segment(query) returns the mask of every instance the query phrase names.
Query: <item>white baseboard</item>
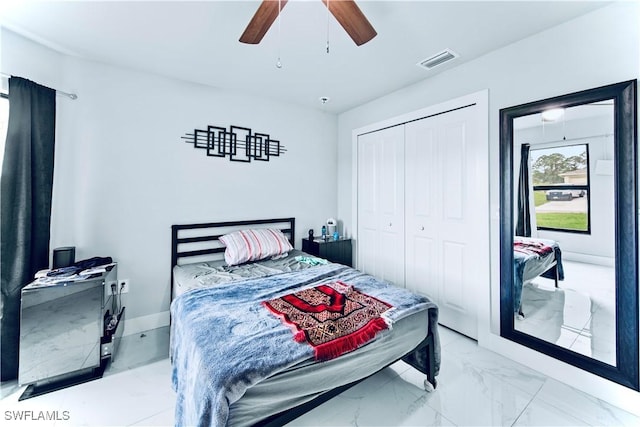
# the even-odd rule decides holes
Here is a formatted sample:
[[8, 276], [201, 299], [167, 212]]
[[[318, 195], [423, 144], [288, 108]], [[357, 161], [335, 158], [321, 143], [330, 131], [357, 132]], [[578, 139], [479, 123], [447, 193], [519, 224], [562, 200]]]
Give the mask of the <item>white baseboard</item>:
[[614, 258], [584, 254], [572, 252], [566, 252], [562, 251], [562, 260], [581, 262], [585, 263], [590, 264], [600, 265], [614, 267]]
[[169, 325], [170, 316], [170, 312], [166, 311], [154, 314], [132, 318], [127, 318], [126, 307], [125, 310], [123, 336], [135, 334], [162, 327]]

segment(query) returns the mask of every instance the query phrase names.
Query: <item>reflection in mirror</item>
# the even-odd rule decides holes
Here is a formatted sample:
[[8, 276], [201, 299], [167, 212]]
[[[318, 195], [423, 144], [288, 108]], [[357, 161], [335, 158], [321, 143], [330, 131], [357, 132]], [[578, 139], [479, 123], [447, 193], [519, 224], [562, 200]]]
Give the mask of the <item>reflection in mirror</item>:
[[500, 198], [501, 210], [500, 235], [500, 334], [505, 338], [633, 389], [640, 390], [639, 372], [638, 244], [636, 92], [637, 82], [633, 80], [506, 108], [500, 110]]
[[615, 322], [614, 219], [613, 140], [614, 114], [613, 99], [573, 107], [548, 110], [516, 118], [513, 123], [514, 183], [518, 191], [516, 207], [527, 208], [530, 214], [522, 218], [517, 209], [514, 214], [521, 226], [514, 236], [515, 285], [521, 288], [520, 301], [514, 322], [516, 330], [615, 366], [616, 362], [615, 339]]

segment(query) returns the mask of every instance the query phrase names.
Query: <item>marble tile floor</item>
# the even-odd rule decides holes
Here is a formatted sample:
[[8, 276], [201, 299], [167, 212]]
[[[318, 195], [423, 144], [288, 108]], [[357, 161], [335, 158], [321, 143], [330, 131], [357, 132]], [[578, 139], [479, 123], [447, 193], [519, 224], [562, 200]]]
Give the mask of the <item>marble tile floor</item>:
[[525, 319], [515, 318], [515, 329], [607, 363], [614, 365], [616, 360], [615, 309], [615, 272], [613, 268], [604, 266], [571, 261], [564, 261], [565, 280], [559, 282], [559, 287], [555, 288], [552, 280], [539, 277], [523, 285], [522, 306], [525, 315]]
[[[422, 389], [423, 376], [403, 363], [393, 365], [294, 421], [289, 426], [472, 426], [488, 425], [495, 426], [626, 425], [633, 426], [640, 425], [640, 418], [538, 373], [524, 366], [477, 346], [476, 342], [441, 326], [442, 364], [437, 390], [429, 394]], [[102, 379], [20, 402], [16, 401], [23, 390], [16, 387], [3, 395], [0, 405], [4, 426], [46, 425], [65, 426], [158, 426], [173, 425], [174, 395], [170, 382], [170, 364], [166, 354], [168, 343], [166, 328], [145, 333], [145, 337], [125, 337], [119, 358]], [[59, 420], [47, 423], [28, 423], [14, 419], [15, 414], [28, 411], [58, 411]]]
[[[168, 326], [140, 333], [124, 336], [119, 339], [115, 356], [105, 370], [104, 377], [139, 367], [168, 358], [169, 346], [169, 328]], [[15, 381], [2, 382], [0, 386], [0, 398], [3, 399], [8, 396], [19, 391], [17, 399], [24, 389], [19, 387], [16, 380]]]

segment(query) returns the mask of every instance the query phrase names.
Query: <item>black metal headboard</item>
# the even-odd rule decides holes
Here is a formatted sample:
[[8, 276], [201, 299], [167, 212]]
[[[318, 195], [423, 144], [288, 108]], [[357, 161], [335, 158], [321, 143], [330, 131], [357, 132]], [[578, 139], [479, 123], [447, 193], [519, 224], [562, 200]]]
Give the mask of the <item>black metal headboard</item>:
[[295, 218], [277, 218], [275, 219], [247, 220], [191, 224], [172, 225], [171, 274], [171, 285], [173, 289], [173, 267], [181, 263], [188, 263], [189, 258], [194, 262], [207, 257], [215, 259], [217, 254], [221, 260], [226, 247], [219, 241], [219, 237], [230, 232], [250, 228], [277, 228], [287, 236], [291, 244], [295, 247]]

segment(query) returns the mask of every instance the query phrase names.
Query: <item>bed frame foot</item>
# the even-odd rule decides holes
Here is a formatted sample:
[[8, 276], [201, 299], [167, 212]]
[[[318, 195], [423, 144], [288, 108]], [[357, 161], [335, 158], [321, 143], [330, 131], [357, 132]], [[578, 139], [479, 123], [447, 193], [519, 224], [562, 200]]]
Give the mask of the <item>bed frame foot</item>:
[[437, 386], [437, 380], [433, 379], [433, 384], [427, 379], [425, 379], [424, 382], [424, 390], [428, 393], [434, 392]]
[[430, 330], [422, 342], [413, 350], [400, 359], [427, 376], [424, 382], [424, 388], [427, 392], [431, 392], [435, 390], [437, 383], [435, 373], [436, 373], [435, 340], [434, 333]]

